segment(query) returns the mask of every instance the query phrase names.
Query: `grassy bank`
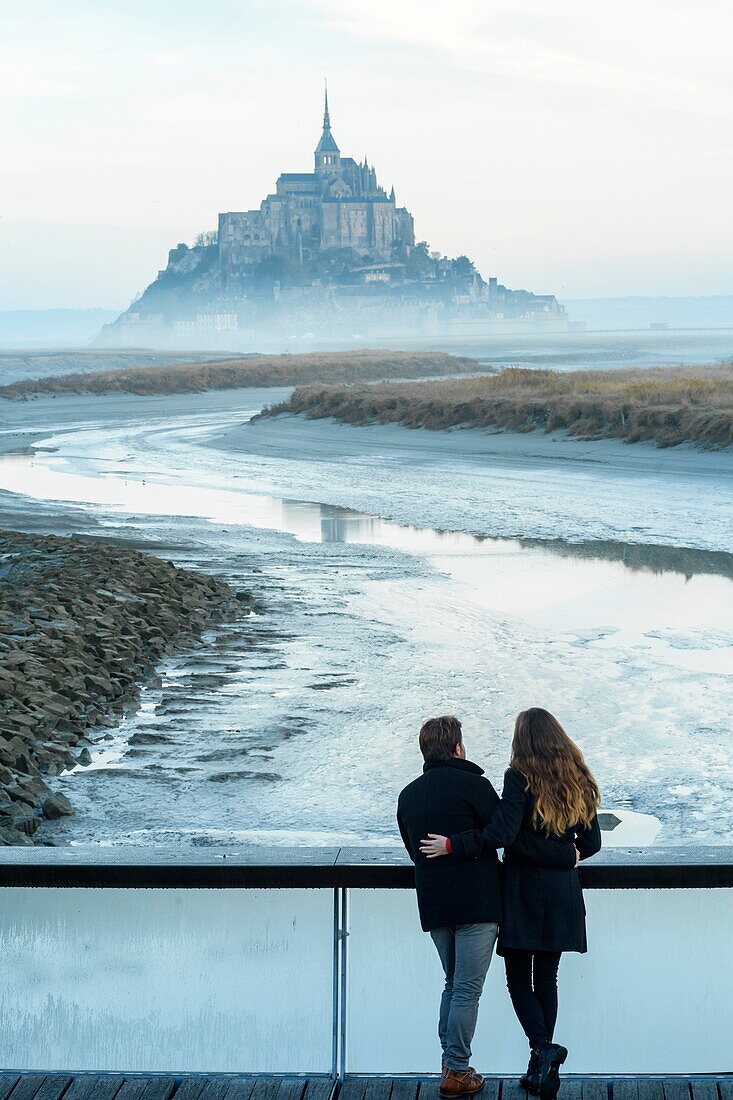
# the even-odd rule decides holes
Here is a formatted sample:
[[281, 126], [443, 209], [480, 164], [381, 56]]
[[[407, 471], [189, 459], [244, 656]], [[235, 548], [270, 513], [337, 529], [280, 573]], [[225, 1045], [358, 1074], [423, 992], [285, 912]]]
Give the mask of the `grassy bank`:
[[467, 373], [477, 369], [476, 361], [437, 352], [387, 351], [363, 351], [251, 357], [170, 365], [164, 364], [134, 368], [60, 375], [16, 382], [0, 387], [0, 398], [15, 399], [44, 394], [94, 394], [127, 393], [142, 395], [186, 393], [238, 388], [301, 385], [315, 382], [330, 383], [362, 382], [388, 378], [423, 378]]
[[707, 447], [726, 447], [733, 444], [733, 363], [720, 366], [611, 371], [558, 372], [509, 369], [496, 375], [415, 383], [384, 383], [368, 385], [298, 387], [289, 400], [268, 410], [265, 415], [302, 414], [312, 418], [334, 418], [346, 424], [398, 423], [408, 427], [442, 430], [458, 427], [481, 427], [520, 432], [562, 430], [583, 439], [618, 438], [627, 442], [652, 441], [665, 448], [689, 441]]

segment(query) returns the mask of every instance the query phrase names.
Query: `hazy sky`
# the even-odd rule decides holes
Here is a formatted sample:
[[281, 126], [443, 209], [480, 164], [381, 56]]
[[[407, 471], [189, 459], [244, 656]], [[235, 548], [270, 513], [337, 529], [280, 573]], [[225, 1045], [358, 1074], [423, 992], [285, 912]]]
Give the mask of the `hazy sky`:
[[328, 75], [333, 131], [343, 153], [374, 162], [380, 179], [414, 214], [417, 234], [448, 255], [470, 254], [486, 277], [495, 273], [505, 284], [566, 297], [636, 294], [733, 294], [733, 4], [725, 0], [449, 0], [0, 0], [0, 309], [97, 306], [122, 307], [164, 267], [168, 248], [215, 224], [218, 211], [252, 209], [272, 189], [279, 171], [310, 170], [321, 123], [323, 75]]

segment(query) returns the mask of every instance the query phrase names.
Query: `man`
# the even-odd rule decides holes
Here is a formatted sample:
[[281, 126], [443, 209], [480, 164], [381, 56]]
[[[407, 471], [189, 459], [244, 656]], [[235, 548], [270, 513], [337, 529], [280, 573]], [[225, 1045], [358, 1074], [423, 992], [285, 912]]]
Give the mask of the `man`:
[[[507, 788], [501, 801], [480, 767], [466, 759], [460, 720], [452, 716], [443, 716], [426, 721], [420, 730], [419, 743], [424, 761], [423, 774], [403, 789], [398, 799], [397, 820], [403, 840], [415, 867], [415, 882], [422, 929], [432, 935], [445, 975], [438, 1029], [444, 1057], [439, 1093], [445, 1097], [476, 1093], [484, 1086], [484, 1078], [470, 1066], [471, 1046], [477, 1020], [479, 1000], [496, 941], [501, 913], [499, 863], [495, 849], [484, 847], [478, 858], [465, 860], [429, 859], [419, 848], [430, 832], [448, 837], [478, 828], [501, 848], [513, 843], [519, 833], [524, 803], [523, 792]], [[550, 839], [527, 837], [524, 855], [535, 863], [562, 868], [575, 865], [576, 854], [572, 844]]]

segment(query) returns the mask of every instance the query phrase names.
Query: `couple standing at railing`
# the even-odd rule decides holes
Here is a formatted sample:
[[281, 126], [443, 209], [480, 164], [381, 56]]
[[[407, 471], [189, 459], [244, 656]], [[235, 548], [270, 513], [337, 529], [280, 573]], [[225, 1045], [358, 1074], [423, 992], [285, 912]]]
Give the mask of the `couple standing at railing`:
[[[518, 714], [501, 800], [479, 766], [467, 760], [460, 721], [450, 716], [431, 719], [422, 726], [419, 742], [424, 761], [423, 774], [400, 793], [397, 817], [402, 838], [415, 866], [415, 881], [422, 928], [433, 937], [445, 974], [438, 1029], [444, 1059], [439, 1093], [447, 1097], [477, 1093], [485, 1081], [469, 1064], [481, 993], [496, 941], [505, 963], [507, 985], [514, 1009], [530, 1045], [529, 1066], [520, 1083], [529, 1092], [550, 1100], [559, 1092], [559, 1068], [567, 1056], [567, 1049], [553, 1041], [558, 1004], [557, 975], [562, 951], [586, 952], [585, 909], [576, 864], [600, 850], [601, 838], [597, 817], [599, 789], [580, 752], [551, 713], [538, 707]], [[497, 848], [505, 849], [502, 866], [497, 859]]]

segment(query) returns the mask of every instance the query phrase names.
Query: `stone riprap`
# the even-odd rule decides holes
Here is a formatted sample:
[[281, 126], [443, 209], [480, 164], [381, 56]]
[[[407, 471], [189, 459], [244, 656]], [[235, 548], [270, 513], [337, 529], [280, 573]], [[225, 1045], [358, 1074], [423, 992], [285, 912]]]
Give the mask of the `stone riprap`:
[[181, 645], [197, 639], [208, 626], [243, 614], [249, 594], [235, 591], [218, 578], [195, 573], [139, 551], [100, 541], [0, 531], [0, 844], [29, 844], [43, 819], [55, 819], [74, 811], [66, 796], [52, 791], [47, 780], [70, 768], [92, 762], [89, 747], [136, 704], [142, 685], [152, 677], [160, 660]]

